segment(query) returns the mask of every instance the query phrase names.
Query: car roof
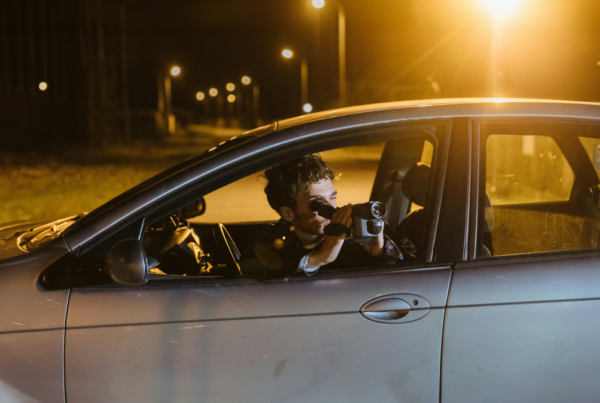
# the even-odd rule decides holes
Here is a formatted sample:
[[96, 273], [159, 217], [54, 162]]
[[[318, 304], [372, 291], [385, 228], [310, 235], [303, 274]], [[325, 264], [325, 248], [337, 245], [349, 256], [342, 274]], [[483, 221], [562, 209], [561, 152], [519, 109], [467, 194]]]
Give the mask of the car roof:
[[95, 239], [102, 239], [101, 233], [107, 233], [138, 216], [145, 208], [169, 197], [180, 189], [198, 183], [208, 175], [232, 164], [264, 150], [265, 143], [269, 145], [300, 142], [315, 134], [326, 136], [335, 131], [380, 123], [443, 118], [501, 116], [522, 116], [600, 119], [600, 103], [593, 103], [527, 99], [474, 98], [470, 99], [445, 99], [397, 102], [350, 107], [315, 113], [284, 120], [246, 132], [208, 150], [204, 153], [181, 163], [140, 184], [95, 210], [64, 232], [63, 237], [68, 248], [72, 252]]
[[413, 113], [415, 118], [438, 117], [446, 116], [451, 117], [514, 114], [520, 115], [559, 116], [570, 116], [582, 118], [600, 118], [600, 103], [557, 100], [541, 99], [509, 98], [451, 98], [449, 99], [441, 99], [402, 101], [354, 106], [307, 114], [283, 120], [277, 121], [277, 130], [281, 130], [289, 127], [329, 118], [341, 117], [347, 115], [398, 109], [405, 110], [407, 119]]

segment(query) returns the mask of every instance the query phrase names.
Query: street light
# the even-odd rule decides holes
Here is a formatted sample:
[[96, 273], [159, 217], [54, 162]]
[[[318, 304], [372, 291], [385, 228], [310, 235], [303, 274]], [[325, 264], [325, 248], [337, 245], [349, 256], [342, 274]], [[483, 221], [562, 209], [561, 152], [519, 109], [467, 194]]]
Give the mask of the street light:
[[[256, 126], [261, 126], [260, 116], [260, 90], [259, 85], [255, 83], [252, 86], [252, 112], [253, 124]], [[253, 80], [248, 76], [243, 76], [241, 79], [242, 84], [249, 85]]]
[[241, 82], [245, 85], [247, 85], [251, 83], [251, 78], [247, 76], [243, 76], [241, 80]]
[[235, 85], [232, 83], [228, 83], [226, 86], [227, 91], [231, 92], [235, 90]]
[[169, 134], [174, 134], [176, 125], [175, 117], [172, 113], [172, 101], [171, 80], [171, 76], [177, 76], [181, 73], [181, 69], [177, 66], [173, 66], [169, 69], [164, 67], [159, 70], [158, 77], [158, 105], [159, 113], [163, 116], [166, 121], [167, 130]]
[[48, 87], [48, 84], [45, 82], [40, 82], [39, 84], [39, 88], [41, 91], [45, 91]]
[[[302, 57], [301, 60], [301, 101], [301, 105], [305, 106], [304, 105], [308, 103], [308, 69], [307, 62], [306, 58]], [[284, 57], [290, 59], [293, 55], [292, 51], [285, 49], [282, 53]]]
[[312, 106], [310, 103], [305, 103], [303, 106], [303, 110], [305, 113], [309, 113], [312, 112], [313, 107]]
[[481, 0], [482, 3], [490, 9], [493, 18], [492, 31], [491, 67], [492, 95], [494, 97], [499, 97], [503, 96], [502, 85], [503, 72], [499, 67], [499, 55], [501, 47], [501, 30], [500, 28], [502, 20], [516, 7], [518, 0]]
[[483, 4], [487, 6], [492, 12], [495, 18], [502, 18], [509, 14], [513, 10], [517, 4], [518, 0], [481, 0]]
[[233, 94], [229, 94], [227, 98], [227, 100], [230, 104], [231, 103], [235, 102], [236, 98], [237, 97]]
[[[345, 106], [346, 104], [347, 91], [346, 86], [346, 65], [345, 58], [346, 60], [345, 41], [345, 12], [340, 3], [335, 0], [330, 0], [338, 9], [338, 42], [339, 57], [338, 55], [339, 63], [339, 90], [340, 106]], [[324, 0], [313, 0], [312, 5], [317, 8], [322, 8], [325, 4]]]
[[205, 99], [205, 95], [204, 92], [197, 92], [196, 95], [196, 99], [199, 101], [201, 101]]
[[215, 88], [211, 88], [209, 91], [209, 95], [212, 97], [214, 97], [218, 95], [218, 90]]

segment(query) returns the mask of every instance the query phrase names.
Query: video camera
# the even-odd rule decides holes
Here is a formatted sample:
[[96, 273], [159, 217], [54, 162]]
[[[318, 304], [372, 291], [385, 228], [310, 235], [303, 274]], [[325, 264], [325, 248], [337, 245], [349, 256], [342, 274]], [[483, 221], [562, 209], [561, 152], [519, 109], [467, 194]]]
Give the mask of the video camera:
[[[382, 203], [375, 200], [370, 202], [353, 205], [351, 217], [352, 217], [352, 225], [349, 232], [346, 232], [349, 237], [353, 237], [358, 242], [365, 242], [370, 238], [378, 236], [383, 231], [384, 225], [382, 218], [386, 215], [387, 211], [386, 206]], [[312, 211], [316, 211], [321, 217], [331, 219], [332, 216], [336, 209], [321, 199], [317, 199], [312, 201], [309, 205]], [[331, 224], [325, 227], [325, 235], [339, 235], [340, 231], [334, 228], [328, 229], [333, 225]]]

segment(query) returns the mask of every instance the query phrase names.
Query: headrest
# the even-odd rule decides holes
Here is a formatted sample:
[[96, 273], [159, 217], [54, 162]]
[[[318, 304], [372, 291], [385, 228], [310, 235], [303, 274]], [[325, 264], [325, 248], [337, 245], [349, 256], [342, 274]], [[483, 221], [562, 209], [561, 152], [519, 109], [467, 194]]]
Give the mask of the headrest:
[[426, 199], [427, 190], [429, 182], [430, 172], [431, 170], [429, 164], [418, 162], [407, 171], [402, 181], [402, 190], [404, 194], [411, 202], [424, 207]]

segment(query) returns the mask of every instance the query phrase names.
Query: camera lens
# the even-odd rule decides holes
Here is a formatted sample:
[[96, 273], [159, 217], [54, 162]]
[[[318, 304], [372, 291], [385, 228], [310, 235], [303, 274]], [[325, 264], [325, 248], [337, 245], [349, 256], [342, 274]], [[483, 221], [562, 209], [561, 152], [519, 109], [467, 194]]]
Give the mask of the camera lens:
[[386, 208], [384, 204], [380, 202], [372, 202], [371, 210], [371, 214], [372, 214], [374, 218], [381, 218], [385, 216], [386, 212]]

